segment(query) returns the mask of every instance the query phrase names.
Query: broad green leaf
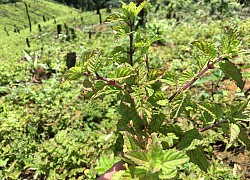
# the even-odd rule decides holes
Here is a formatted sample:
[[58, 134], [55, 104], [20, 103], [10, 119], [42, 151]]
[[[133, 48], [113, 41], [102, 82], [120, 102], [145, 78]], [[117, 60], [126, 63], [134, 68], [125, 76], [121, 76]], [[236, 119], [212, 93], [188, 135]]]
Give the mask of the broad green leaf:
[[116, 26], [113, 28], [117, 37], [121, 37], [120, 38], [127, 35], [126, 33], [126, 29], [123, 28], [125, 27], [121, 25], [117, 25], [119, 26]]
[[250, 100], [246, 100], [246, 101], [235, 106], [231, 106], [230, 109], [230, 113], [231, 117], [238, 119], [245, 119], [246, 117], [243, 113], [246, 108], [247, 108], [249, 101]]
[[98, 92], [94, 94], [92, 98], [95, 99], [93, 98], [97, 98], [102, 97], [107, 95], [112, 94], [114, 95], [119, 93], [121, 91], [115, 88], [117, 87], [109, 86], [104, 86], [104, 88], [98, 91]]
[[241, 39], [240, 41], [237, 27], [233, 26], [231, 27], [226, 27], [225, 30], [225, 34], [222, 38], [221, 49], [221, 53], [229, 56], [233, 55], [237, 55], [238, 54], [238, 50], [240, 46], [241, 42]]
[[87, 61], [87, 70], [92, 73], [94, 73], [98, 71], [100, 63], [98, 59], [96, 58], [98, 57], [93, 57]]
[[165, 100], [166, 99], [166, 95], [161, 91], [155, 91], [154, 94], [147, 100], [152, 104], [154, 104], [161, 100]]
[[[159, 173], [152, 173], [150, 169], [142, 166], [136, 166], [133, 170], [134, 177], [133, 180], [143, 180], [141, 179], [145, 180], [143, 179], [148, 180], [157, 180], [159, 179], [158, 174]], [[129, 179], [131, 179], [130, 177]]]
[[134, 151], [130, 152], [126, 152], [128, 153], [124, 154], [124, 157], [135, 163], [136, 165], [140, 165], [145, 166], [147, 165], [149, 160], [148, 159], [146, 152], [142, 151]]
[[126, 67], [119, 67], [121, 68], [117, 68], [115, 71], [115, 78], [125, 78], [131, 75], [132, 74], [134, 74], [134, 72], [132, 68]]
[[179, 95], [175, 97], [175, 101], [172, 103], [173, 105], [172, 111], [170, 115], [171, 115], [171, 118], [175, 118], [179, 116], [185, 109], [189, 104], [190, 100], [190, 96], [186, 94], [182, 93], [180, 94]]
[[169, 100], [167, 99], [163, 99], [165, 100], [160, 100], [156, 102], [158, 105], [162, 106], [166, 106], [169, 102]]
[[247, 133], [246, 132], [241, 126], [240, 129], [239, 140], [246, 146], [249, 151], [250, 149], [250, 140]]
[[169, 71], [162, 77], [163, 78], [159, 80], [163, 83], [165, 83], [171, 85], [172, 85], [172, 86], [177, 84], [177, 79], [178, 79], [176, 75], [177, 74], [171, 71]]
[[78, 79], [83, 76], [81, 72], [81, 67], [73, 67], [69, 69], [66, 75], [66, 78], [70, 80], [74, 80]]
[[144, 2], [140, 3], [140, 5], [136, 8], [135, 12], [135, 16], [137, 16], [143, 8], [147, 5], [147, 1], [142, 1]]
[[179, 79], [178, 77], [178, 83], [179, 85], [183, 85], [184, 84], [195, 76], [194, 72], [191, 70], [187, 70], [183, 72], [182, 73], [180, 77]]
[[231, 143], [236, 140], [239, 136], [240, 132], [240, 128], [239, 125], [233, 123], [231, 124], [230, 125], [230, 143]]
[[34, 65], [34, 63], [31, 56], [30, 55], [25, 49], [22, 49], [26, 59], [31, 65]]
[[114, 156], [114, 154], [109, 155], [111, 156], [107, 156], [105, 155], [101, 156], [98, 162], [98, 164], [96, 168], [95, 169], [99, 175], [104, 173], [111, 168], [114, 164], [120, 160], [120, 159]]
[[181, 150], [191, 150], [197, 148], [197, 146], [199, 146], [203, 143], [202, 140], [203, 139], [201, 135], [198, 131], [197, 129], [193, 129], [188, 131], [187, 131], [184, 136], [178, 144], [177, 143], [177, 148]]
[[173, 133], [177, 136], [180, 137], [184, 135], [184, 133], [181, 127], [177, 125], [173, 124], [166, 124], [162, 126], [161, 126], [159, 130], [159, 132], [160, 132], [165, 135], [166, 135], [167, 137], [168, 133]]
[[129, 152], [139, 151], [141, 149], [139, 145], [138, 146], [138, 141], [136, 140], [135, 139], [131, 134], [125, 131], [123, 136], [124, 142], [124, 147], [123, 149], [124, 153]]
[[161, 157], [162, 159], [163, 154], [163, 150], [161, 142], [161, 140], [162, 139], [158, 138], [158, 133], [152, 133], [151, 136], [152, 141], [150, 145], [149, 150], [147, 154], [147, 156], [149, 160], [151, 163], [150, 167], [155, 167], [158, 162], [159, 164]]
[[187, 151], [187, 156], [191, 159], [189, 160], [200, 167], [200, 169], [201, 169], [206, 172], [207, 172], [208, 166], [209, 165], [207, 160], [206, 155], [201, 149], [192, 149], [194, 150]]
[[224, 60], [219, 63], [220, 68], [225, 74], [228, 78], [230, 78], [236, 82], [237, 86], [241, 89], [243, 89], [244, 84], [242, 79], [242, 75], [239, 69], [231, 62], [227, 60]]
[[165, 179], [163, 180], [170, 179], [175, 179], [175, 177], [176, 177], [178, 172], [176, 171], [178, 170], [170, 170], [166, 168], [163, 167], [162, 169], [162, 173], [159, 175], [160, 179]]
[[209, 103], [203, 102], [205, 103], [200, 103], [198, 104], [197, 102], [198, 107], [199, 107], [203, 110], [210, 114], [214, 119], [220, 120], [222, 118], [223, 114], [224, 113], [222, 107], [221, 109], [220, 105], [213, 103]]
[[137, 7], [136, 9], [136, 4], [132, 2], [130, 2], [127, 7], [128, 15], [129, 20], [134, 21], [135, 21], [136, 14], [135, 14]]
[[106, 23], [108, 23], [119, 22], [124, 20], [124, 15], [122, 13], [116, 12], [111, 14], [106, 18], [107, 19], [103, 22]]
[[93, 51], [88, 51], [83, 54], [82, 57], [82, 61], [85, 62], [93, 57], [97, 54], [97, 51], [95, 50], [91, 50]]
[[176, 168], [180, 165], [189, 161], [189, 157], [183, 152], [180, 152], [174, 149], [170, 149], [163, 152], [165, 152], [165, 153], [163, 158], [161, 159], [163, 167], [167, 170], [176, 170]]
[[154, 114], [152, 117], [152, 119], [150, 123], [150, 128], [151, 132], [155, 132], [159, 131], [159, 127], [160, 128], [162, 124], [165, 119], [165, 115], [161, 113], [157, 114]]
[[190, 43], [194, 46], [207, 56], [212, 60], [216, 58], [217, 56], [217, 51], [215, 47], [212, 43], [204, 41], [193, 41], [195, 42]]
[[100, 80], [96, 81], [94, 85], [95, 89], [100, 90], [102, 90], [107, 84], [103, 81]]
[[148, 75], [149, 80], [154, 80], [158, 78], [159, 76], [164, 75], [162, 74], [166, 71], [162, 69], [151, 69], [151, 70]]

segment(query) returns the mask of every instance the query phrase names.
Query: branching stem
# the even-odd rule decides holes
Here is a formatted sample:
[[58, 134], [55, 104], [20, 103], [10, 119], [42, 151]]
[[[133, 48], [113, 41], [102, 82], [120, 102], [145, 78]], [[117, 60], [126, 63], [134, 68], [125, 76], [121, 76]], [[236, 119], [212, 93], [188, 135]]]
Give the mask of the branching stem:
[[[123, 85], [118, 84], [115, 80], [108, 80], [107, 78], [100, 76], [96, 71], [95, 73], [95, 80], [101, 80], [105, 82], [109, 85], [112, 85], [120, 89], [124, 88], [121, 86]], [[82, 73], [82, 75], [88, 77], [92, 75], [88, 70], [86, 73]]]
[[101, 80], [105, 82], [109, 85], [112, 85], [120, 89], [124, 88], [119, 84], [114, 81], [116, 80], [108, 80], [107, 78], [100, 76], [96, 71], [95, 76], [95, 80]]
[[221, 124], [225, 123], [229, 123], [228, 122], [226, 119], [223, 119], [219, 122], [215, 122], [215, 123], [211, 125], [200, 129], [199, 132], [204, 132], [211, 129], [221, 126]]
[[216, 63], [217, 63], [221, 60], [222, 60], [223, 57], [222, 56], [218, 56], [217, 59], [212, 62], [210, 62], [210, 59], [208, 62], [206, 66], [192, 79], [184, 85], [179, 89], [170, 97], [169, 98], [169, 102], [171, 102], [175, 97], [176, 96], [182, 92], [180, 91], [183, 91], [189, 88], [195, 81], [199, 79], [199, 77], [201, 77], [208, 69], [212, 69]]

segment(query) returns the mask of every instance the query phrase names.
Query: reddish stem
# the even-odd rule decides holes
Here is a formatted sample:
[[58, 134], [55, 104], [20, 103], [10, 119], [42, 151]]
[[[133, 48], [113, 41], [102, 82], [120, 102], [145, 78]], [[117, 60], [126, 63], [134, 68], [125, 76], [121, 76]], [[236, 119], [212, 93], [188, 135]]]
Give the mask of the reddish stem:
[[107, 82], [108, 85], [112, 85], [120, 89], [124, 88], [119, 84], [114, 81], [116, 80], [110, 80], [106, 79], [108, 78], [102, 77], [97, 73], [95, 73], [95, 80], [101, 80]]
[[217, 57], [217, 59], [211, 63], [210, 62], [209, 60], [207, 64], [193, 79], [192, 79], [184, 85], [178, 90], [170, 97], [169, 98], [169, 102], [171, 102], [175, 97], [176, 96], [182, 92], [180, 91], [183, 91], [187, 89], [197, 80], [209, 69], [213, 68], [215, 64], [219, 62], [222, 58], [222, 56], [218, 56], [220, 57]]

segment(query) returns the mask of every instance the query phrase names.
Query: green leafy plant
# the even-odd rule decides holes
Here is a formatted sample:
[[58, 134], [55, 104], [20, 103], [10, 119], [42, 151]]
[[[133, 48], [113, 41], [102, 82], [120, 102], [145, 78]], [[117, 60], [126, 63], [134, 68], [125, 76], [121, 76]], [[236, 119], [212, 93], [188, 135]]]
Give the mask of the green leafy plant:
[[[177, 78], [174, 72], [168, 71], [166, 67], [155, 69], [150, 68], [148, 50], [151, 44], [160, 38], [143, 36], [140, 30], [135, 31], [134, 26], [137, 16], [147, 2], [142, 3], [137, 7], [132, 1], [128, 4], [122, 3], [122, 13], [117, 12], [110, 15], [105, 22], [115, 24], [114, 29], [118, 38], [128, 38], [128, 42], [114, 48], [112, 61], [113, 69], [108, 78], [103, 76], [99, 72], [103, 63], [99, 58], [100, 54], [96, 51], [86, 52], [79, 66], [71, 68], [67, 74], [67, 78], [72, 80], [80, 78], [84, 78], [84, 88], [87, 90], [86, 97], [91, 98], [101, 98], [109, 94], [115, 95], [119, 103], [117, 110], [121, 116], [117, 123], [117, 131], [118, 137], [115, 146], [116, 153], [120, 153], [122, 159], [129, 164], [127, 170], [119, 173], [119, 178], [126, 177], [145, 179], [171, 179], [178, 176], [178, 167], [190, 161], [199, 166], [200, 169], [207, 172], [209, 165], [204, 148], [208, 146], [205, 142], [202, 132], [221, 126], [222, 131], [230, 137], [230, 145], [238, 139], [249, 148], [249, 140], [241, 122], [248, 118], [244, 112], [250, 100], [247, 100], [236, 105], [223, 106], [222, 104], [210, 102], [205, 100], [202, 102], [196, 101], [186, 90], [191, 86], [205, 74], [215, 68], [219, 68], [224, 72], [226, 76], [234, 80], [239, 88], [243, 90], [243, 84], [241, 72], [233, 62], [234, 57], [238, 54], [241, 42], [238, 36], [237, 28], [226, 28], [225, 33], [221, 40], [221, 45], [216, 47], [214, 44], [204, 41], [195, 41], [190, 44], [198, 50], [202, 58], [198, 58], [196, 68], [186, 70]], [[189, 117], [191, 113], [195, 114], [203, 122], [192, 122], [201, 128], [194, 127], [186, 129], [181, 125], [182, 120]], [[170, 96], [161, 90], [166, 84], [171, 85], [176, 85], [177, 91]]]
[[[232, 105], [218, 102], [212, 102], [208, 100], [199, 101], [192, 94], [187, 91], [196, 81], [202, 78], [204, 74], [215, 69], [221, 69], [227, 77], [235, 81], [239, 88], [243, 89], [244, 85], [240, 71], [233, 62], [234, 58], [239, 53], [241, 42], [238, 35], [238, 31], [236, 27], [227, 27], [221, 41], [221, 45], [216, 46], [210, 42], [204, 41], [195, 41], [191, 43], [191, 46], [198, 51], [197, 65], [187, 69], [178, 76], [174, 72], [170, 71], [165, 67], [159, 68], [150, 68], [150, 57], [148, 53], [149, 48], [152, 43], [160, 39], [159, 37], [144, 36], [139, 30], [135, 30], [135, 25], [136, 19], [140, 11], [146, 6], [147, 2], [145, 1], [138, 6], [131, 2], [128, 4], [122, 3], [122, 13], [117, 12], [110, 15], [105, 22], [114, 24], [113, 28], [116, 34], [116, 39], [124, 39], [123, 44], [115, 47], [112, 53], [112, 60], [105, 62], [100, 58], [100, 53], [96, 50], [85, 52], [77, 67], [72, 67], [67, 74], [67, 78], [71, 80], [82, 78], [86, 98], [102, 98], [107, 95], [112, 94], [117, 99], [118, 103], [117, 111], [120, 113], [120, 118], [117, 123], [117, 141], [114, 146], [115, 151], [128, 165], [127, 170], [119, 171], [119, 178], [150, 179], [172, 179], [178, 177], [178, 168], [184, 164], [190, 162], [195, 163], [202, 171], [207, 172], [209, 167], [209, 163], [204, 149], [209, 146], [209, 142], [205, 138], [202, 133], [208, 130], [213, 130], [220, 126], [223, 133], [229, 137], [228, 144], [232, 144], [237, 141], [239, 141], [248, 148], [250, 148], [250, 142], [241, 122], [249, 118], [245, 112], [250, 100], [241, 101]], [[162, 90], [167, 85], [172, 85], [176, 90], [172, 95]], [[185, 127], [182, 125], [186, 119], [190, 119], [194, 125], [190, 127]], [[109, 65], [111, 70], [104, 76], [105, 71], [103, 69]], [[200, 119], [200, 121], [191, 120], [193, 116], [196, 119]]]

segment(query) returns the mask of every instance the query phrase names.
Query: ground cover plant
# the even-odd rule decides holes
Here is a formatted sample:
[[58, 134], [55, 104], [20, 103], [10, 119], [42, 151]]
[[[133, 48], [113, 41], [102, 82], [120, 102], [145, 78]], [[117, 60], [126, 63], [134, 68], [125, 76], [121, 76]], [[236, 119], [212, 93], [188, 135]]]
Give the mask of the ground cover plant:
[[[108, 17], [105, 24], [99, 25], [99, 18], [96, 12], [80, 13], [70, 7], [64, 17], [47, 20], [37, 20], [42, 26], [41, 33], [38, 28], [30, 33], [28, 27], [17, 34], [13, 33], [8, 37], [0, 37], [2, 44], [0, 82], [0, 177], [7, 179], [93, 179], [107, 170], [117, 161], [124, 160], [128, 169], [115, 175], [117, 179], [125, 178], [158, 179], [192, 179], [196, 178], [213, 179], [247, 179], [249, 167], [249, 102], [249, 32], [250, 22], [248, 18], [241, 19], [237, 18], [237, 10], [242, 8], [236, 1], [224, 8], [233, 8], [227, 14], [216, 9], [214, 14], [209, 14], [210, 10], [205, 1], [183, 3], [179, 12], [171, 17], [161, 16], [165, 10], [163, 6], [157, 7], [162, 1], [152, 1], [152, 5], [144, 3], [138, 8], [132, 3], [123, 5], [122, 9], [113, 10], [113, 15], [101, 10], [104, 20]], [[138, 27], [136, 17], [143, 6], [148, 10], [146, 27]], [[76, 51], [76, 66], [67, 71], [65, 59], [67, 54]], [[74, 28], [76, 37], [66, 34], [64, 23], [70, 28]], [[61, 36], [57, 34], [56, 27], [59, 23], [63, 25]], [[27, 47], [26, 38], [30, 39], [31, 47]], [[45, 70], [43, 75], [38, 73], [42, 66]], [[176, 8], [175, 1], [170, 1]], [[215, 7], [221, 7], [213, 2]], [[29, 4], [34, 1], [25, 1]], [[57, 8], [57, 4], [52, 4]]]

